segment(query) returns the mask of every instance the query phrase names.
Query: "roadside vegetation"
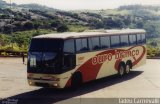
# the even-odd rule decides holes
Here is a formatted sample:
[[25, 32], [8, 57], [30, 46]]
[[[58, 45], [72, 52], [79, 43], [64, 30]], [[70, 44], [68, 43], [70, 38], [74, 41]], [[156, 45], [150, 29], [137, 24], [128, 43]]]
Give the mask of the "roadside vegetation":
[[148, 57], [160, 57], [160, 38], [150, 38], [152, 39], [148, 39], [147, 42], [147, 53]]

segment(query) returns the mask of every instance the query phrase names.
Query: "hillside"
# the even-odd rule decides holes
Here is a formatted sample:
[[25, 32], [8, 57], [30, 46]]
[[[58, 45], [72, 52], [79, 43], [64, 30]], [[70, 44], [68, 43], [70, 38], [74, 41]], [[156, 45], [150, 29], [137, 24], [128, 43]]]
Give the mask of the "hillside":
[[[12, 4], [12, 7], [4, 1], [0, 0], [0, 51], [1, 49], [8, 50], [26, 50], [28, 49], [28, 45], [32, 37], [37, 35], [49, 33], [53, 32], [57, 32], [74, 31], [79, 32], [83, 31], [87, 29], [111, 29], [134, 28], [142, 28], [146, 30], [147, 32], [147, 38], [151, 38], [160, 37], [160, 6], [144, 6], [138, 5], [122, 6], [116, 9], [102, 10], [92, 10], [70, 11], [65, 11], [59, 10], [36, 4], [28, 4], [22, 5]], [[13, 44], [11, 45], [19, 48], [14, 49], [10, 44]]]
[[[10, 5], [6, 3], [6, 8], [0, 7], [0, 24], [1, 32], [9, 34], [11, 32], [10, 29], [11, 27], [13, 30], [13, 32], [20, 31], [35, 29], [39, 28], [43, 29], [48, 28], [53, 28], [57, 29], [60, 25], [73, 25], [71, 24], [85, 25], [86, 23], [82, 18], [78, 18], [77, 20], [76, 14], [69, 12], [62, 11], [54, 9], [39, 5], [35, 4], [21, 5], [16, 5], [16, 4], [11, 7], [12, 9], [7, 5]], [[30, 25], [26, 28], [25, 24]], [[12, 18], [12, 22], [11, 20]]]
[[[122, 6], [117, 9], [111, 10], [93, 10], [71, 11], [63, 11], [36, 4], [26, 4], [20, 5], [12, 4], [12, 9], [10, 9], [9, 4], [1, 0], [0, 1], [0, 5], [3, 5], [3, 7], [0, 7], [0, 28], [1, 28], [0, 32], [7, 34], [10, 34], [10, 32], [23, 31], [27, 30], [40, 29], [52, 29], [57, 30], [57, 28], [64, 25], [69, 28], [72, 27], [80, 27], [78, 26], [86, 27], [92, 29], [98, 29], [105, 28], [103, 29], [124, 28], [142, 28], [147, 30], [147, 37], [151, 38], [152, 37], [159, 37], [160, 31], [160, 7], [158, 6], [144, 6], [138, 5]], [[84, 29], [80, 30], [77, 31], [83, 31]], [[30, 25], [28, 26], [25, 25]]]

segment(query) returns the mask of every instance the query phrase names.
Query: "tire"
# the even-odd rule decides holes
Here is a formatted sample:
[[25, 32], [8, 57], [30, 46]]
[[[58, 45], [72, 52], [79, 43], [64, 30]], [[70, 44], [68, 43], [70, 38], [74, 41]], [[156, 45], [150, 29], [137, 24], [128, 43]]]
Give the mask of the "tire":
[[126, 63], [126, 68], [125, 73], [128, 74], [129, 74], [132, 68], [132, 64], [131, 60], [128, 60]]
[[80, 86], [82, 85], [82, 75], [79, 73], [75, 73], [72, 77], [71, 83], [71, 87], [75, 89], [76, 89]]
[[125, 73], [125, 64], [124, 63], [120, 63], [119, 67], [118, 68], [118, 74], [121, 78]]
[[126, 66], [125, 73], [128, 74], [130, 73], [130, 70], [131, 68], [129, 64], [126, 64]]

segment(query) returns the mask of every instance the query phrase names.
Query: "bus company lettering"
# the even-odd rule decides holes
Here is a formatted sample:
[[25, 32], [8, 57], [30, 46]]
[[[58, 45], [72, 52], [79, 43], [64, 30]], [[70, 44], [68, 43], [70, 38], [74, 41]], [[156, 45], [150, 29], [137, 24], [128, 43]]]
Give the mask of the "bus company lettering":
[[92, 63], [93, 65], [105, 63], [103, 62], [107, 61], [111, 61], [113, 59], [113, 55], [115, 55], [115, 60], [120, 59], [126, 58], [129, 57], [133, 57], [138, 56], [140, 52], [138, 51], [140, 50], [122, 50], [118, 51], [120, 50], [115, 50], [115, 52], [113, 53], [102, 54], [96, 55], [96, 56], [92, 58]]
[[123, 51], [119, 51], [119, 53], [116, 49], [115, 51], [115, 59], [122, 59], [128, 57], [134, 57], [139, 55], [139, 50], [133, 50]]
[[107, 53], [109, 54], [98, 55], [92, 58], [92, 63], [93, 65], [105, 63], [103, 62], [107, 61], [111, 61], [112, 59], [112, 54], [111, 53]]

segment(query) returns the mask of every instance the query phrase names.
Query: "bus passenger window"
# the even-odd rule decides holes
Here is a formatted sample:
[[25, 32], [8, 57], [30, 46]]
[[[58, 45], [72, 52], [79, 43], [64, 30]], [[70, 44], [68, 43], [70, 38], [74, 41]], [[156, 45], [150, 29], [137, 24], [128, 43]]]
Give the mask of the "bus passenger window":
[[81, 43], [81, 39], [76, 39], [76, 52], [80, 52], [82, 46]]
[[88, 48], [87, 39], [85, 38], [81, 39], [76, 39], [76, 52], [83, 52], [89, 50]]
[[64, 43], [64, 47], [63, 52], [64, 50], [63, 57], [63, 71], [70, 70], [75, 67], [76, 63], [75, 58], [76, 60], [75, 56], [76, 57], [74, 53], [75, 53], [75, 50], [74, 39], [69, 39], [71, 40], [65, 40]]
[[100, 48], [100, 46], [99, 37], [93, 37], [92, 39], [91, 37], [92, 49], [93, 50], [99, 50]]
[[141, 44], [142, 43], [141, 34], [137, 34], [137, 44]]
[[129, 35], [129, 41], [130, 45], [136, 45], [136, 35]]
[[80, 40], [82, 40], [82, 46], [81, 51], [87, 51], [88, 49], [87, 39], [85, 38]]
[[142, 43], [146, 43], [146, 39], [145, 34], [141, 34], [142, 39]]
[[65, 40], [64, 43], [64, 50], [63, 48], [64, 52], [69, 53], [74, 53], [75, 51], [74, 44], [74, 40], [72, 39], [68, 40]]
[[89, 47], [90, 52], [92, 49], [92, 42], [91, 38], [88, 38], [88, 43], [89, 45], [88, 44]]
[[129, 42], [128, 37], [128, 35], [121, 35], [120, 38], [121, 42], [121, 46], [128, 46]]
[[110, 37], [108, 36], [104, 37], [100, 37], [101, 48], [104, 49], [111, 47], [110, 46]]
[[119, 36], [111, 36], [111, 47], [119, 47], [120, 45], [120, 40]]

